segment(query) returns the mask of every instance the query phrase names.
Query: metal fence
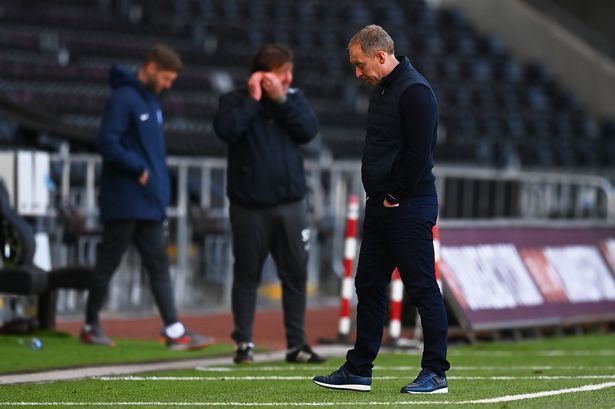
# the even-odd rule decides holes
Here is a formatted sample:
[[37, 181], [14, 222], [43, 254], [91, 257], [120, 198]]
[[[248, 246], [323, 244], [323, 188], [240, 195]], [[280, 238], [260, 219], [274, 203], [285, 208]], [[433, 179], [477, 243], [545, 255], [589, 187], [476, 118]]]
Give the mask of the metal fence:
[[501, 170], [465, 167], [441, 166], [436, 169], [441, 202], [441, 217], [445, 219], [490, 219], [497, 218], [522, 220], [529, 223], [548, 220], [613, 220], [615, 216], [615, 192], [610, 182], [605, 178], [599, 176], [557, 172], [544, 172], [513, 170]]
[[[547, 172], [530, 172], [467, 167], [439, 166], [435, 168], [440, 198], [442, 223], [492, 223], [504, 221], [531, 224], [558, 222], [613, 223], [615, 219], [615, 190], [607, 180], [598, 176]], [[225, 196], [226, 161], [218, 158], [169, 157], [168, 161], [174, 186], [172, 203], [168, 210], [169, 226], [169, 246], [177, 303], [182, 310], [208, 310], [229, 307], [232, 259], [228, 215], [228, 202]], [[342, 275], [343, 236], [347, 199], [350, 194], [362, 194], [359, 161], [306, 162], [309, 191], [308, 200], [313, 233], [309, 263], [308, 287], [311, 297], [337, 295], [338, 278]], [[95, 248], [99, 238], [97, 227], [98, 210], [96, 200], [101, 160], [97, 155], [69, 154], [65, 152], [52, 156], [52, 168], [58, 175], [59, 184], [55, 189], [56, 210], [51, 211], [52, 227], [52, 259], [55, 265], [77, 262], [91, 265], [95, 260]], [[106, 312], [154, 312], [153, 302], [146, 287], [147, 276], [142, 272], [136, 251], [129, 251], [114, 278]], [[58, 312], [64, 315], [81, 314], [83, 310], [83, 294], [63, 290], [59, 295]], [[57, 209], [72, 208], [83, 219], [72, 243], [60, 239], [67, 227]], [[276, 285], [275, 265], [269, 260], [266, 264], [263, 281]], [[261, 302], [278, 302], [275, 296], [268, 293], [259, 298]]]

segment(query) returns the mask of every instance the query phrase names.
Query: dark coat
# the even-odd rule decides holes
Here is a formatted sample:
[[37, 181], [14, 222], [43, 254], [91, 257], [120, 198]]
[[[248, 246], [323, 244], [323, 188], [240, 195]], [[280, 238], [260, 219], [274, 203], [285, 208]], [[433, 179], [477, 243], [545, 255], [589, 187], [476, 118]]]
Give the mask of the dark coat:
[[290, 89], [285, 103], [279, 104], [266, 98], [256, 102], [244, 89], [233, 91], [221, 96], [219, 108], [214, 120], [214, 128], [218, 136], [228, 144], [228, 165], [227, 194], [230, 200], [249, 207], [262, 207], [295, 201], [304, 198], [306, 193], [306, 184], [303, 157], [300, 145], [307, 143], [315, 137], [318, 131], [318, 119], [301, 91], [294, 89]]
[[[169, 174], [166, 162], [166, 145], [163, 129], [163, 118], [158, 96], [137, 79], [136, 75], [122, 67], [115, 65], [111, 69], [111, 80], [112, 94], [109, 99], [102, 119], [97, 141], [97, 147], [103, 159], [103, 165], [99, 201], [101, 221], [106, 222], [116, 220], [164, 220], [170, 200], [170, 185]], [[149, 179], [146, 186], [142, 186], [138, 179], [145, 169], [149, 171]]]
[[436, 194], [435, 180], [432, 170], [434, 164], [433, 155], [437, 138], [437, 102], [432, 87], [423, 76], [414, 69], [407, 58], [399, 57], [400, 62], [374, 91], [371, 97], [366, 126], [366, 138], [362, 160], [362, 180], [368, 197], [382, 198], [388, 193], [400, 200], [407, 197], [420, 196], [428, 196]]

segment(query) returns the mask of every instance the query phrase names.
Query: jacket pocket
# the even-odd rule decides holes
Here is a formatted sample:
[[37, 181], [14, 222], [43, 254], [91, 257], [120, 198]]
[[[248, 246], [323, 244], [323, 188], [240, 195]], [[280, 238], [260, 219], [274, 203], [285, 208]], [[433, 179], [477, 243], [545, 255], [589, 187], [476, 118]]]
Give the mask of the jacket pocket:
[[147, 183], [143, 186], [142, 184], [141, 186], [147, 197], [155, 201], [157, 202], [155, 203], [160, 203], [160, 198], [158, 192], [158, 188], [156, 179], [153, 173], [150, 171]]

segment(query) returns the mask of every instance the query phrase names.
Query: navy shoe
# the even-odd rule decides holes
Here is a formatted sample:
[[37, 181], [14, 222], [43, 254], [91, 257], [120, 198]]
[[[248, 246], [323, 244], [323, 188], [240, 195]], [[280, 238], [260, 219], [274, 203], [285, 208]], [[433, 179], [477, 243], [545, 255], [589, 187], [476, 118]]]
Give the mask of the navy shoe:
[[448, 383], [445, 376], [440, 376], [433, 372], [424, 368], [413, 382], [401, 388], [401, 393], [422, 394], [448, 393]]
[[329, 375], [323, 376], [315, 376], [313, 379], [314, 383], [321, 386], [334, 389], [340, 389], [358, 391], [371, 391], [371, 377], [358, 376], [351, 373], [343, 366]]

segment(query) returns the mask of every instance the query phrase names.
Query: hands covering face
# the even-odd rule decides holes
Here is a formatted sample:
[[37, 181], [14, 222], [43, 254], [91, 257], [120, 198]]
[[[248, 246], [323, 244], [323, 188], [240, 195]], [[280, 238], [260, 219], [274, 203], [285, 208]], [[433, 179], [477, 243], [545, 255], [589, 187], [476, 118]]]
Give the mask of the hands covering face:
[[279, 77], [275, 74], [271, 72], [257, 71], [251, 75], [248, 81], [248, 88], [250, 96], [259, 102], [264, 94], [265, 95], [272, 100], [277, 100], [284, 97], [286, 93], [286, 91]]
[[255, 71], [250, 77], [248, 81], [248, 90], [251, 97], [258, 101], [262, 98], [262, 90], [261, 83], [263, 78], [264, 72], [262, 71]]

